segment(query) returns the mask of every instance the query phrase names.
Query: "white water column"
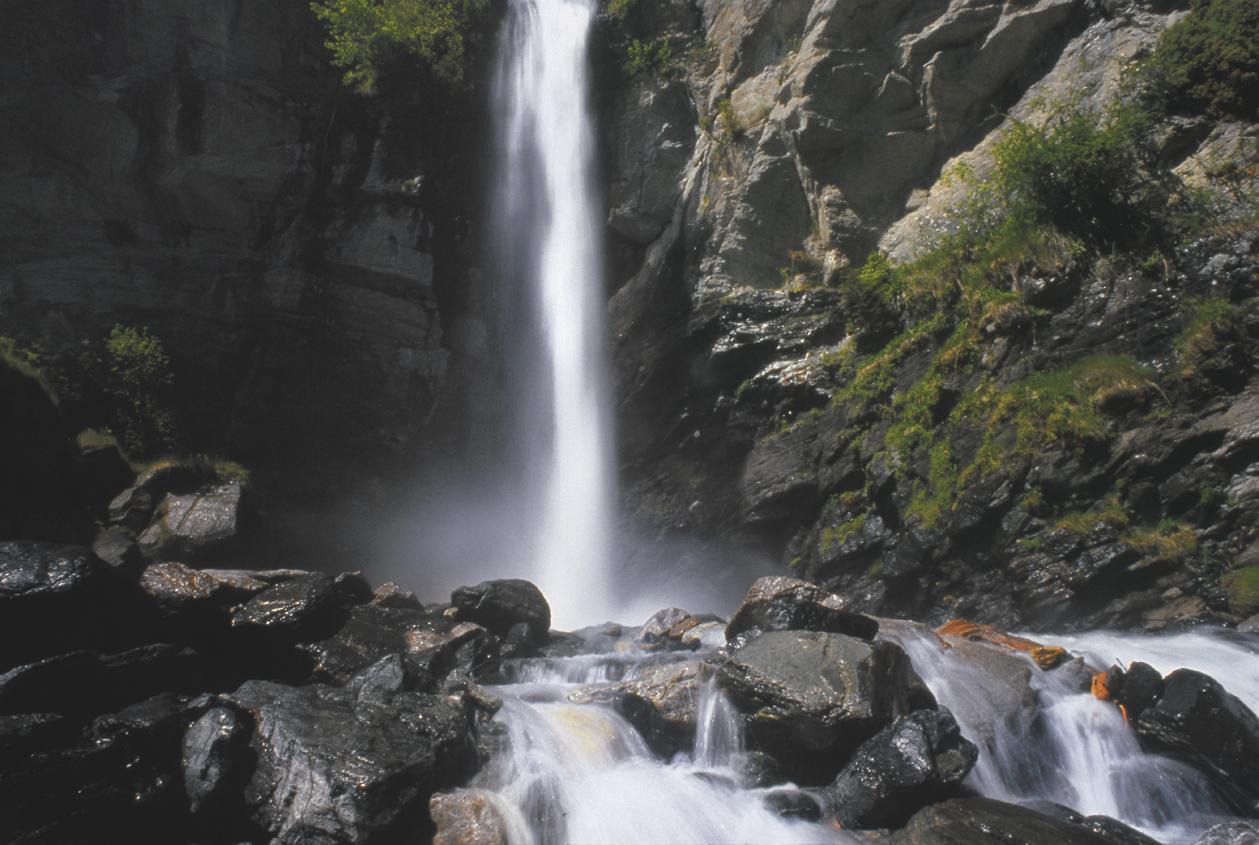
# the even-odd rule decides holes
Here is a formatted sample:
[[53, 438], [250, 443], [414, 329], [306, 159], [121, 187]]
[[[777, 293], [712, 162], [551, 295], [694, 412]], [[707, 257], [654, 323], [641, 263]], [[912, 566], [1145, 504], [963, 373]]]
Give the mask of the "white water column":
[[546, 595], [561, 627], [604, 620], [612, 609], [609, 582], [610, 518], [614, 488], [604, 342], [605, 298], [603, 291], [598, 195], [595, 178], [595, 147], [587, 65], [588, 39], [594, 14], [595, 0], [511, 0], [501, 46], [495, 116], [501, 129], [498, 210], [500, 250], [519, 266], [508, 269], [528, 290], [536, 339], [526, 347], [541, 360], [527, 362], [538, 383], [531, 400], [540, 404], [527, 416], [538, 421], [546, 442], [529, 444], [526, 459], [535, 535], [527, 541], [535, 579]]

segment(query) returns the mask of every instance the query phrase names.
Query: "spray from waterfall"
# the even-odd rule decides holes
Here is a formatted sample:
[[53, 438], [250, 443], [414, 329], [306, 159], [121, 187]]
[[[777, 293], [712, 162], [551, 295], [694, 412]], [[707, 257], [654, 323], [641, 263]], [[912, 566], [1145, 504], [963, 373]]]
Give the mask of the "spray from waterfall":
[[495, 227], [501, 273], [522, 291], [520, 321], [528, 326], [515, 372], [527, 387], [517, 386], [526, 474], [534, 535], [522, 538], [522, 552], [532, 560], [532, 575], [546, 594], [561, 626], [606, 619], [610, 611], [609, 542], [613, 489], [603, 331], [604, 310], [594, 144], [587, 69], [587, 49], [595, 0], [511, 0], [501, 43], [494, 103], [500, 143]]

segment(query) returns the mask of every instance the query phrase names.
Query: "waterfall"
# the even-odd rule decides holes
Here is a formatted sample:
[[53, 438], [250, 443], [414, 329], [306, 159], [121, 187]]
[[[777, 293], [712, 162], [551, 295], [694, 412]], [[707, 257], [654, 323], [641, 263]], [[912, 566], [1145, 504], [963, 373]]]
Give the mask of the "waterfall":
[[[1083, 692], [1062, 672], [1036, 670], [1029, 658], [1009, 657], [1027, 662], [1034, 706], [1010, 706], [1011, 679], [1007, 672], [994, 671], [994, 663], [942, 647], [935, 635], [909, 627], [885, 625], [885, 636], [901, 645], [939, 702], [954, 714], [964, 734], [980, 747], [980, 757], [967, 782], [980, 794], [1008, 801], [1053, 801], [1082, 813], [1112, 816], [1166, 843], [1187, 843], [1210, 824], [1229, 817], [1228, 805], [1200, 773], [1181, 761], [1144, 751], [1116, 707]], [[1244, 645], [1199, 633], [1155, 637], [1104, 633], [1075, 636], [1033, 635], [1041, 641], [1066, 646], [1099, 667], [1145, 659], [1164, 673], [1183, 666], [1209, 672], [1254, 708], [1255, 684], [1248, 670], [1255, 653]]]
[[696, 735], [691, 753], [680, 752], [668, 763], [654, 755], [636, 729], [608, 704], [572, 704], [567, 697], [580, 688], [598, 687], [614, 678], [635, 679], [651, 666], [677, 659], [674, 655], [650, 655], [638, 650], [628, 641], [618, 642], [611, 651], [572, 658], [539, 658], [522, 661], [515, 671], [518, 682], [489, 688], [505, 702], [494, 719], [503, 727], [503, 742], [470, 790], [488, 797], [503, 821], [510, 845], [557, 845], [564, 842], [659, 845], [732, 843], [856, 845], [857, 840], [824, 822], [814, 823], [780, 816], [772, 802], [776, 793], [795, 791], [790, 785], [758, 789], [745, 784], [739, 761], [742, 739], [739, 715], [711, 678], [702, 684], [696, 692]]
[[611, 610], [609, 579], [610, 518], [613, 489], [604, 347], [605, 298], [603, 292], [594, 145], [587, 67], [587, 46], [596, 0], [511, 0], [500, 46], [494, 113], [499, 126], [499, 159], [494, 229], [502, 272], [523, 290], [524, 319], [533, 330], [516, 370], [528, 387], [516, 386], [533, 439], [523, 444], [528, 487], [524, 496], [536, 509], [529, 521], [537, 530], [523, 540], [533, 564], [532, 576], [562, 615], [557, 624], [606, 620]]

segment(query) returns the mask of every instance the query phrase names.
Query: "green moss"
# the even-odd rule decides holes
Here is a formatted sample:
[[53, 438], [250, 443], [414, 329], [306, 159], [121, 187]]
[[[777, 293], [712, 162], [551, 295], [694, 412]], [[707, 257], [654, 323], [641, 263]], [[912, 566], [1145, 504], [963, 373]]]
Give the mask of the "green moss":
[[863, 512], [837, 526], [828, 527], [822, 531], [819, 549], [824, 555], [834, 548], [843, 545], [864, 528], [869, 516], [868, 512]]
[[76, 439], [77, 443], [80, 448], [104, 447], [110, 446], [119, 447], [118, 439], [111, 433], [94, 429], [86, 429], [78, 434]]
[[1062, 515], [1055, 523], [1055, 527], [1078, 535], [1087, 535], [1100, 526], [1104, 526], [1120, 530], [1127, 528], [1131, 519], [1117, 499], [1112, 498], [1104, 501], [1100, 507], [1086, 511], [1070, 512]]
[[1198, 549], [1197, 532], [1189, 525], [1166, 518], [1154, 527], [1135, 529], [1124, 536], [1124, 541], [1150, 559], [1157, 562], [1178, 561], [1186, 559]]
[[1259, 566], [1248, 566], [1233, 571], [1227, 574], [1222, 578], [1221, 582], [1225, 589], [1230, 610], [1237, 615], [1247, 616], [1259, 611]]
[[108, 389], [115, 398], [119, 437], [129, 452], [136, 455], [151, 454], [158, 450], [172, 448], [175, 440], [174, 423], [170, 407], [170, 397], [173, 385], [171, 362], [160, 339], [146, 330], [118, 324], [114, 326], [105, 343]]
[[1206, 367], [1228, 365], [1220, 357], [1225, 348], [1239, 336], [1242, 315], [1238, 307], [1221, 298], [1213, 298], [1195, 304], [1190, 312], [1186, 325], [1176, 338], [1175, 347], [1181, 366], [1179, 373], [1182, 379], [1189, 381], [1196, 379]]

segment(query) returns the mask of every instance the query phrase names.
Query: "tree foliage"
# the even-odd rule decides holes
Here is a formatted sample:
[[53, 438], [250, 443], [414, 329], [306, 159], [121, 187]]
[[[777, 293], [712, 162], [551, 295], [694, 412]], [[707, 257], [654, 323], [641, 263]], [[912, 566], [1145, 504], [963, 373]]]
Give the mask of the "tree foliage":
[[487, 8], [487, 0], [313, 0], [312, 8], [317, 18], [328, 27], [329, 39], [327, 43], [336, 65], [344, 69], [346, 82], [363, 92], [375, 91], [381, 71], [391, 62], [402, 57], [413, 57], [423, 63], [437, 80], [457, 86], [464, 82], [470, 31]]

